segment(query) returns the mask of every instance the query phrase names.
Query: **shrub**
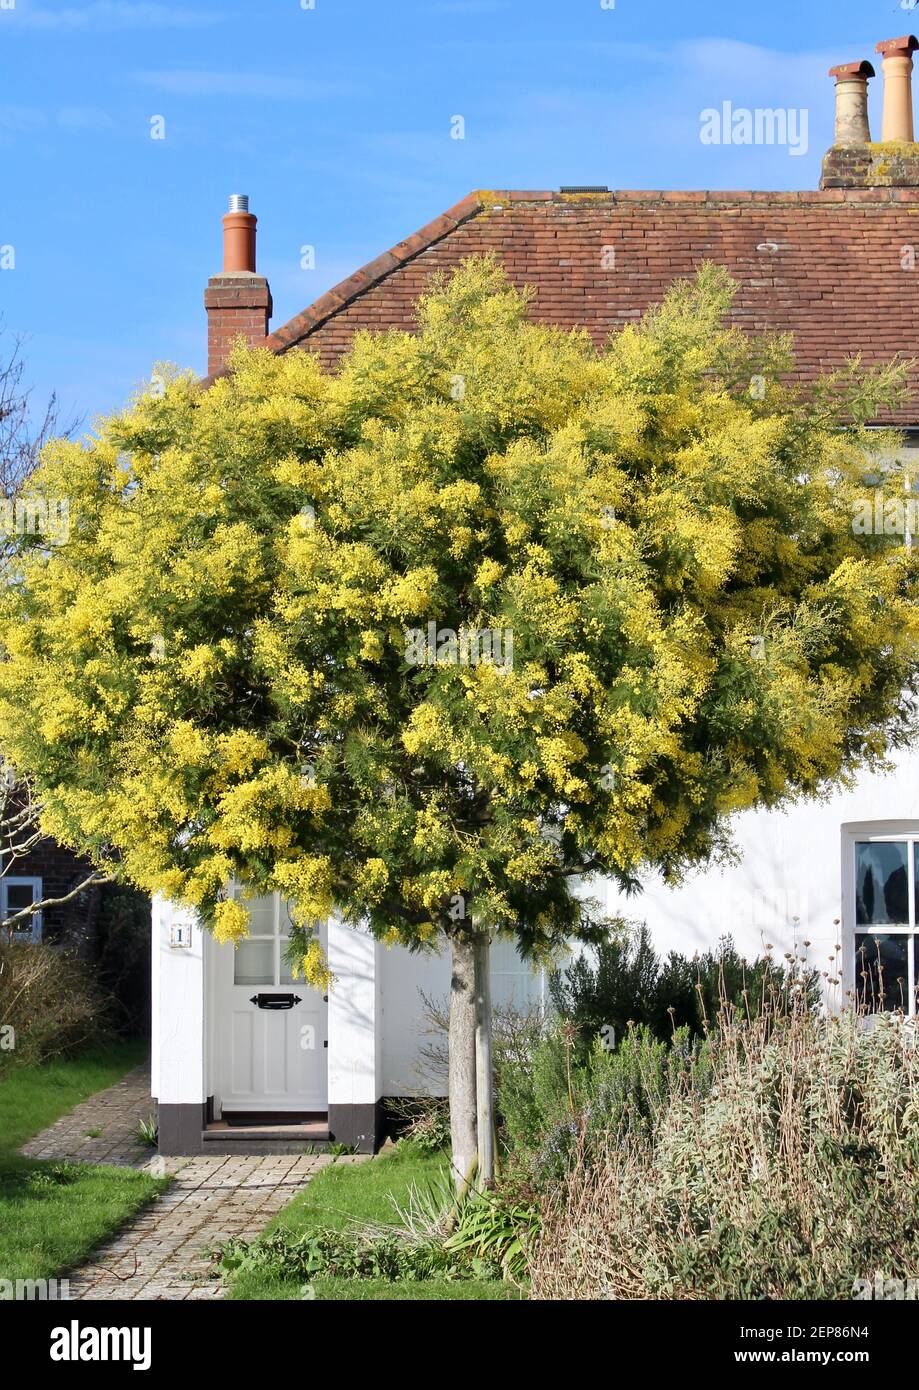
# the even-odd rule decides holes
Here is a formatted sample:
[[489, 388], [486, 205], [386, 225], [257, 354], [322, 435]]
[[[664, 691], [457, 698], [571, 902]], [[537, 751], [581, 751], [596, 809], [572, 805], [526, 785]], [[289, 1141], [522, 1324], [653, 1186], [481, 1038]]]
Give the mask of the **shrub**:
[[587, 1045], [605, 1028], [613, 1028], [619, 1037], [631, 1023], [644, 1025], [659, 1039], [669, 1040], [677, 1028], [687, 1027], [693, 1035], [704, 1035], [726, 1006], [756, 1018], [777, 996], [802, 987], [815, 1008], [821, 995], [817, 970], [800, 971], [800, 959], [782, 966], [767, 954], [751, 963], [740, 956], [729, 937], [723, 937], [715, 949], [691, 960], [672, 951], [664, 963], [654, 951], [646, 924], [619, 924], [620, 929], [550, 979], [550, 995], [559, 1015], [576, 1023], [581, 1038]]
[[532, 1174], [541, 1181], [558, 1179], [566, 1173], [580, 1144], [587, 1151], [605, 1135], [620, 1137], [648, 1132], [659, 1109], [666, 1103], [673, 1085], [688, 1071], [699, 1088], [705, 1085], [709, 1067], [707, 1043], [692, 1039], [687, 1029], [676, 1030], [670, 1047], [654, 1037], [646, 1026], [629, 1026], [613, 1051], [597, 1038], [586, 1054], [577, 1048], [574, 1026], [563, 1022], [550, 1030], [532, 1053], [529, 1063], [505, 1069], [499, 1096], [505, 1144], [517, 1157], [528, 1158]]
[[919, 1059], [914, 1036], [897, 1016], [884, 1017], [870, 1033], [851, 1012], [822, 1021], [799, 1003], [784, 1016], [742, 1020], [728, 1013], [708, 1046], [708, 1074], [702, 1085], [692, 1067], [671, 1074], [667, 1100], [651, 1108], [648, 1125], [590, 1137], [582, 1119], [572, 1163], [563, 1182], [544, 1198], [542, 1231], [532, 1262], [535, 1298], [850, 1299], [855, 1281], [881, 1272], [895, 1279], [919, 1275]]
[[99, 913], [94, 934], [94, 971], [102, 989], [110, 1000], [113, 1026], [121, 1036], [146, 1036], [150, 1021], [151, 902], [149, 897], [129, 885], [109, 882], [101, 888]]
[[504, 1066], [498, 1077], [498, 1105], [502, 1138], [506, 1145], [521, 1153], [531, 1153], [539, 1148], [549, 1130], [569, 1118], [574, 1109], [568, 1083], [570, 1044], [557, 1028], [552, 1028], [536, 1043], [529, 1055]]
[[30, 1065], [86, 1044], [104, 1042], [110, 1035], [105, 1004], [86, 966], [73, 953], [40, 943], [0, 941], [0, 1025], [11, 1028], [14, 1041], [13, 1049], [0, 1048], [0, 1069]]
[[446, 1098], [438, 1097], [388, 1097], [385, 1103], [389, 1126], [401, 1141], [409, 1142], [425, 1153], [436, 1153], [450, 1145], [449, 1105]]

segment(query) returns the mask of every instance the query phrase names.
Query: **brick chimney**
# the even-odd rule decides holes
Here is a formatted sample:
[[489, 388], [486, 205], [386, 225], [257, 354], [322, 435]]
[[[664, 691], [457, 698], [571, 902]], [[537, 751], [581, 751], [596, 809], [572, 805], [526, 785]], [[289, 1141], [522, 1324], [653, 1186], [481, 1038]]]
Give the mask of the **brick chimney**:
[[267, 280], [256, 273], [256, 217], [248, 211], [248, 196], [234, 193], [230, 198], [228, 211], [223, 220], [223, 271], [208, 281], [205, 297], [208, 325], [208, 375], [214, 375], [223, 369], [231, 346], [242, 335], [249, 345], [257, 345], [266, 338], [272, 310], [272, 298]]
[[833, 189], [919, 187], [919, 145], [914, 143], [911, 92], [912, 54], [919, 46], [919, 41], [912, 35], [880, 42], [875, 50], [883, 56], [884, 90], [882, 137], [880, 143], [871, 143], [867, 111], [867, 82], [875, 71], [867, 60], [835, 67], [829, 71], [836, 79], [836, 127], [833, 145], [824, 158], [820, 188]]

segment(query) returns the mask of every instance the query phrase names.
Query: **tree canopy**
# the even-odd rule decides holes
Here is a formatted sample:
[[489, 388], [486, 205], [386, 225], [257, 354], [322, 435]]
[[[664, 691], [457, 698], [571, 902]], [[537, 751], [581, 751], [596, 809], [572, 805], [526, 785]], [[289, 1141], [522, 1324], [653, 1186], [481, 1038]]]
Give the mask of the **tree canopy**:
[[312, 927], [333, 909], [415, 949], [466, 925], [515, 934], [524, 952], [540, 953], [592, 925], [575, 881], [598, 872], [628, 886], [648, 864], [673, 877], [726, 848], [731, 813], [821, 791], [908, 734], [917, 668], [916, 558], [901, 538], [855, 534], [852, 509], [866, 491], [903, 489], [898, 469], [878, 466], [893, 441], [863, 425], [900, 388], [902, 370], [849, 370], [808, 390], [787, 385], [791, 345], [783, 339], [756, 340], [723, 325], [734, 288], [724, 271], [709, 266], [599, 350], [585, 334], [527, 321], [527, 299], [491, 260], [468, 261], [420, 301], [418, 332], [360, 333], [334, 374], [308, 351], [235, 350], [230, 374], [203, 391], [192, 375], [169, 371], [165, 392], [144, 394], [82, 441], [48, 445], [34, 487], [49, 499], [67, 498], [71, 523], [66, 544], [32, 546], [1, 598], [0, 742], [14, 766], [37, 785], [47, 832], [110, 860], [136, 885], [195, 906], [224, 941], [245, 933], [246, 904], [226, 892], [234, 879], [250, 894], [278, 891], [291, 902], [306, 977], [320, 981], [324, 967]]

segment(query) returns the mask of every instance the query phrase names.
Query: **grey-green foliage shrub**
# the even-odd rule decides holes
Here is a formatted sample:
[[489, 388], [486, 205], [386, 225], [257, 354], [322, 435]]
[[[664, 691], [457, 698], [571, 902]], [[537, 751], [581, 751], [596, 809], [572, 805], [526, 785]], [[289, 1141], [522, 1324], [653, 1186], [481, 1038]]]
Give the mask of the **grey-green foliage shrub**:
[[551, 1298], [850, 1299], [858, 1279], [919, 1277], [919, 1060], [914, 1032], [895, 1016], [884, 1017], [870, 1033], [853, 1013], [821, 1020], [802, 1008], [783, 1020], [727, 1021], [709, 1046], [709, 1079], [701, 1088], [690, 1069], [673, 1080], [666, 1103], [653, 1110], [650, 1127], [591, 1142], [583, 1134], [562, 1182], [544, 1195], [543, 1233], [534, 1258], [534, 1295]]
[[611, 1050], [598, 1037], [586, 1052], [576, 1046], [573, 1031], [563, 1022], [549, 1028], [528, 1061], [504, 1069], [499, 1086], [499, 1104], [506, 1146], [530, 1165], [535, 1176], [541, 1179], [557, 1178], [565, 1172], [582, 1135], [590, 1146], [606, 1134], [618, 1136], [647, 1132], [658, 1109], [666, 1102], [673, 1084], [686, 1072], [692, 1073], [699, 1088], [705, 1086], [708, 1067], [706, 1043], [692, 1037], [687, 1029], [678, 1029], [669, 1045], [655, 1038], [646, 1026], [629, 1027]]
[[[630, 925], [620, 922], [619, 929], [550, 979], [550, 994], [557, 1013], [576, 1024], [580, 1038], [588, 1043], [605, 1027], [612, 1027], [619, 1036], [630, 1023], [645, 1025], [658, 1039], [670, 1040], [675, 1029], [687, 1027], [693, 1035], [704, 1035], [726, 1005], [756, 1018], [799, 978], [797, 966], [793, 971], [767, 954], [749, 963], [737, 951], [729, 935], [720, 939], [715, 949], [691, 959], [672, 951], [665, 961], [654, 950], [646, 924]], [[818, 972], [812, 969], [804, 971], [806, 994], [814, 1006], [820, 997]]]

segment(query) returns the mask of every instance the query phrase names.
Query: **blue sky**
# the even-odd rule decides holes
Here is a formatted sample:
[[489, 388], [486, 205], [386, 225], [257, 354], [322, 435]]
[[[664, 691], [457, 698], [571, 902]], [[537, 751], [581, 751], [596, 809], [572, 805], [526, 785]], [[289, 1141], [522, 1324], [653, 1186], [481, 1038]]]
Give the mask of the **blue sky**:
[[[821, 156], [832, 140], [833, 101], [829, 65], [874, 55], [875, 43], [919, 27], [913, 0], [694, 0], [618, 0], [608, 9], [598, 0], [316, 0], [312, 9], [291, 0], [0, 0], [0, 248], [13, 246], [15, 267], [0, 271], [0, 311], [5, 329], [25, 334], [29, 377], [37, 398], [56, 388], [65, 407], [86, 417], [116, 408], [159, 360], [205, 369], [204, 286], [221, 262], [221, 219], [230, 192], [247, 192], [259, 220], [259, 268], [271, 281], [277, 327], [332, 285], [476, 188], [551, 188], [580, 182], [624, 188], [807, 188], [817, 186]], [[786, 148], [702, 145], [699, 113], [729, 100], [739, 106], [808, 109], [809, 152], [796, 158]], [[872, 84], [872, 127], [879, 134], [881, 79]], [[315, 246], [316, 269], [299, 268], [303, 245]], [[464, 116], [465, 140], [451, 139], [451, 117]], [[151, 139], [151, 120], [165, 120], [165, 140]]]

